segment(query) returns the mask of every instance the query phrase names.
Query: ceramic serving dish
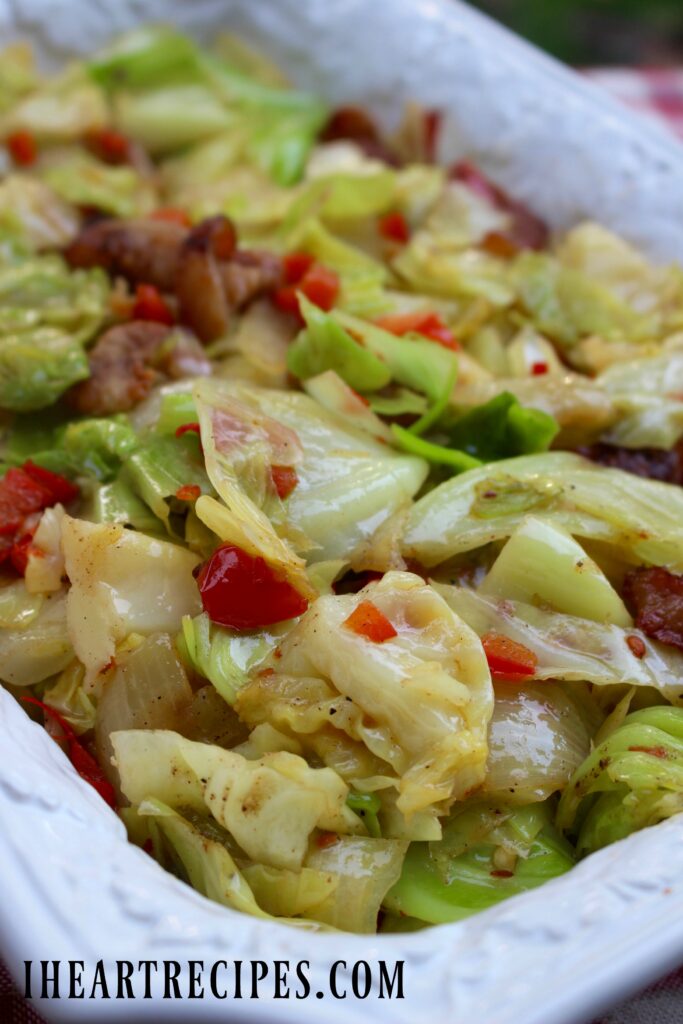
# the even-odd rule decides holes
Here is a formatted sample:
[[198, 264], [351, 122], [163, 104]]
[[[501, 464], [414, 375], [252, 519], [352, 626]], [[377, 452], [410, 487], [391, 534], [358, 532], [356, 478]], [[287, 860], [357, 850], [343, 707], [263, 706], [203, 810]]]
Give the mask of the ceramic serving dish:
[[[463, 922], [399, 936], [314, 934], [241, 916], [207, 901], [126, 842], [123, 826], [88, 785], [79, 779], [57, 746], [5, 692], [0, 692], [0, 951], [23, 988], [23, 960], [83, 960], [91, 969], [100, 959], [108, 970], [115, 960], [179, 960], [185, 982], [188, 960], [309, 961], [310, 998], [273, 1000], [264, 987], [259, 1000], [164, 1000], [162, 980], [153, 976], [151, 999], [38, 1001], [47, 1020], [242, 1021], [257, 1024], [338, 1024], [416, 1024], [425, 1020], [441, 1024], [580, 1024], [683, 960], [683, 815], [640, 833], [587, 859], [567, 876]], [[683, 259], [683, 149], [660, 128], [622, 110], [590, 85], [462, 5], [441, 0], [195, 0], [0, 0], [0, 42], [19, 36], [32, 39], [45, 63], [94, 49], [114, 33], [146, 21], [170, 20], [201, 38], [228, 27], [272, 52], [298, 82], [335, 100], [367, 102], [386, 121], [397, 118], [404, 99], [412, 98], [446, 113], [439, 151], [445, 161], [467, 152], [559, 229], [589, 215], [622, 232], [656, 258]], [[337, 960], [369, 962], [375, 980], [366, 998], [329, 996], [329, 966]], [[378, 960], [404, 960], [404, 999], [380, 999]]]

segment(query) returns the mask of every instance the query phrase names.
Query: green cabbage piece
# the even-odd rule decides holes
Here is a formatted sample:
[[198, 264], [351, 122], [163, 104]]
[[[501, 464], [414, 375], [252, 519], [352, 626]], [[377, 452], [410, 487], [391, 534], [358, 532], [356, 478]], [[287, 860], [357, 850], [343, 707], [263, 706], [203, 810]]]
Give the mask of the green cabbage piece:
[[367, 829], [369, 835], [376, 838], [381, 837], [381, 826], [377, 815], [382, 806], [380, 797], [373, 793], [365, 793], [352, 790], [347, 798], [347, 804], [363, 821]]
[[8, 110], [23, 96], [34, 88], [38, 82], [31, 49], [26, 43], [15, 43], [3, 48], [0, 52], [0, 115]]
[[142, 532], [157, 534], [165, 532], [164, 525], [135, 493], [120, 475], [113, 481], [101, 484], [95, 488], [88, 509], [88, 518], [97, 523], [118, 523]]
[[51, 404], [72, 384], [87, 377], [89, 373], [88, 361], [83, 347], [105, 319], [109, 290], [106, 276], [99, 270], [70, 272], [60, 256], [52, 255], [25, 260], [14, 265], [0, 267], [0, 407], [17, 411], [40, 409]]
[[[546, 680], [555, 679], [578, 683], [585, 680], [597, 686], [626, 685], [656, 689], [669, 701], [683, 705], [683, 654], [675, 648], [653, 641], [638, 630], [610, 623], [557, 612], [520, 601], [490, 596], [465, 588], [433, 583], [435, 588], [462, 619], [481, 636], [489, 632], [501, 633], [535, 653], [538, 661], [533, 678]], [[630, 636], [638, 636], [646, 651], [641, 659], [633, 653], [627, 642]], [[578, 573], [576, 587], [582, 586]], [[586, 612], [593, 612], [589, 605]]]
[[175, 809], [188, 806], [203, 814], [210, 813], [233, 837], [248, 857], [258, 862], [292, 870], [300, 870], [307, 852], [309, 837], [315, 828], [346, 834], [364, 832], [362, 824], [345, 803], [349, 789], [330, 768], [310, 768], [302, 758], [284, 751], [267, 754], [255, 760], [248, 760], [239, 753], [208, 744], [190, 741], [169, 730], [125, 730], [111, 733], [111, 737], [124, 795], [134, 804], [155, 797]]
[[124, 479], [163, 523], [171, 535], [184, 537], [185, 519], [190, 506], [188, 502], [176, 498], [176, 493], [182, 486], [191, 485], [198, 486], [202, 494], [213, 494], [213, 489], [205, 470], [203, 457], [196, 433], [187, 433], [178, 438], [172, 435], [152, 435], [141, 443], [126, 460]]
[[554, 339], [565, 351], [569, 351], [582, 337], [597, 334], [609, 341], [624, 340], [638, 342], [647, 340], [656, 330], [656, 322], [653, 317], [639, 312], [598, 279], [573, 266], [566, 266], [549, 254], [527, 251], [518, 257], [513, 271], [515, 283], [521, 302], [539, 330]]
[[0, 137], [5, 137], [15, 131], [28, 131], [41, 142], [63, 142], [80, 141], [87, 132], [106, 127], [109, 117], [104, 93], [90, 77], [81, 63], [71, 63], [63, 73], [22, 96], [7, 110], [0, 114]]
[[400, 880], [385, 897], [384, 907], [391, 912], [434, 924], [457, 921], [512, 896], [532, 889], [570, 870], [574, 863], [572, 848], [553, 827], [550, 807], [547, 803], [518, 808], [504, 805], [468, 801], [458, 805], [444, 825], [442, 841], [412, 843], [406, 856]]
[[139, 446], [139, 438], [123, 414], [105, 418], [97, 418], [75, 421], [67, 425], [60, 433], [58, 447], [66, 456], [75, 472], [91, 476], [102, 482], [111, 481], [121, 466]]
[[391, 429], [396, 443], [402, 450], [425, 459], [431, 463], [449, 468], [453, 474], [464, 472], [481, 465], [481, 461], [465, 452], [457, 449], [443, 446], [429, 441], [396, 424], [392, 424]]
[[279, 641], [280, 635], [277, 629], [254, 632], [237, 632], [212, 623], [207, 614], [203, 613], [193, 618], [187, 616], [183, 619], [182, 632], [177, 641], [182, 655], [195, 671], [209, 680], [227, 703], [233, 704], [240, 688], [247, 682], [250, 672], [263, 662]]
[[441, 427], [448, 434], [451, 445], [469, 453], [483, 462], [546, 451], [559, 431], [559, 425], [553, 417], [538, 409], [523, 407], [510, 392], [503, 392], [487, 402], [470, 410], [450, 423], [442, 423]]
[[390, 370], [382, 360], [356, 341], [330, 316], [308, 301], [304, 296], [300, 296], [300, 307], [306, 322], [306, 329], [301, 332], [288, 350], [287, 363], [289, 370], [301, 379], [306, 379], [332, 369], [354, 389], [375, 390], [384, 386], [391, 378]]
[[574, 774], [561, 798], [557, 814], [558, 827], [575, 836], [578, 853], [585, 855], [678, 813], [683, 810], [683, 708], [651, 707], [627, 715], [622, 724], [594, 749]]
[[64, 669], [73, 659], [74, 653], [67, 629], [66, 612], [66, 593], [62, 590], [45, 596], [35, 615], [27, 615], [25, 603], [23, 607], [24, 616], [9, 628], [0, 629], [0, 681], [16, 686], [30, 686], [43, 681]]
[[[299, 577], [292, 555], [281, 538], [288, 538], [304, 552], [309, 562], [345, 558], [368, 542], [376, 530], [420, 489], [428, 470], [424, 460], [400, 454], [348, 420], [329, 411], [308, 396], [294, 391], [266, 390], [215, 379], [196, 382], [195, 395], [202, 431], [202, 441], [208, 474], [226, 507], [223, 513], [211, 506], [216, 516], [207, 522], [207, 498], [199, 499], [196, 513], [226, 541], [229, 526], [233, 543], [246, 544], [298, 583]], [[295, 465], [299, 482], [284, 503], [272, 496], [270, 465], [283, 463]], [[237, 429], [244, 440], [238, 448], [216, 430], [228, 416], [232, 432]]]
[[406, 556], [418, 558], [424, 565], [432, 566], [452, 556], [509, 536], [528, 513], [541, 514], [573, 535], [608, 542], [638, 561], [667, 566], [679, 572], [683, 567], [683, 493], [679, 487], [596, 465], [569, 452], [549, 452], [513, 458], [467, 471], [443, 483], [420, 499], [411, 510], [403, 543]]
[[53, 162], [42, 172], [42, 179], [59, 197], [76, 206], [92, 207], [118, 217], [126, 218], [147, 213], [156, 206], [153, 190], [131, 166], [111, 166], [84, 152], [78, 152]]

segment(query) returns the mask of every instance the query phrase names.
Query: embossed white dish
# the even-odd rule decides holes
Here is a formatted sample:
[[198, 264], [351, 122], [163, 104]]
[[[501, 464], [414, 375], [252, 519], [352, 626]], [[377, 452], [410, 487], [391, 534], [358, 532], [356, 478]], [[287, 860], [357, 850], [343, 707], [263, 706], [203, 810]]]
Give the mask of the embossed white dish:
[[[309, 960], [312, 991], [326, 991], [329, 966], [334, 960], [405, 960], [405, 999], [380, 1001], [375, 988], [366, 1000], [217, 1001], [161, 1001], [158, 981], [151, 1001], [50, 1001], [38, 1006], [48, 1020], [242, 1021], [257, 1024], [343, 1024], [418, 1024], [580, 1024], [683, 960], [683, 816], [642, 832], [587, 859], [569, 875], [461, 923], [400, 936], [316, 935], [248, 918], [214, 905], [161, 870], [150, 858], [126, 842], [123, 826], [88, 785], [80, 780], [45, 731], [33, 724], [8, 694], [0, 692], [0, 951], [18, 980], [23, 978], [22, 960], [202, 960]], [[591, 86], [458, 3], [440, 0], [116, 0], [0, 0], [0, 42], [17, 35], [34, 40], [45, 61], [93, 49], [115, 32], [147, 20], [170, 20], [201, 37], [228, 26], [270, 49], [298, 81], [336, 100], [367, 101], [384, 118], [396, 117], [403, 100], [411, 97], [449, 112], [442, 140], [443, 159], [470, 152], [505, 185], [532, 204], [558, 228], [590, 215], [621, 231], [655, 256], [683, 259], [683, 149], [656, 126], [626, 113]]]

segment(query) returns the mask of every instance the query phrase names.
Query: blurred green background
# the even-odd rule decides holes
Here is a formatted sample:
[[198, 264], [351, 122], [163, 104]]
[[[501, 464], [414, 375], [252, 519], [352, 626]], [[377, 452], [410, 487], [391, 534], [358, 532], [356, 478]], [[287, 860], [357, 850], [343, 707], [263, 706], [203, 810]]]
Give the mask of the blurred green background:
[[517, 32], [564, 61], [579, 66], [600, 65], [664, 66], [683, 63], [683, 0], [469, 0], [473, 5], [493, 16]]

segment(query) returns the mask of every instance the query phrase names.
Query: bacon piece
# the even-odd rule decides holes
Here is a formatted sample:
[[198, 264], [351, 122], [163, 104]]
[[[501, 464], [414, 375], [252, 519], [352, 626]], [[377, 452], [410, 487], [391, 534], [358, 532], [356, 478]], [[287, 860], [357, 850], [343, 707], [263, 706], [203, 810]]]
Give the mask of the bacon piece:
[[69, 404], [79, 412], [90, 415], [106, 415], [131, 409], [147, 395], [158, 377], [157, 373], [149, 364], [169, 333], [169, 326], [151, 321], [131, 321], [108, 329], [101, 336], [89, 354], [90, 378], [74, 386], [68, 393]]
[[83, 229], [67, 249], [65, 255], [72, 267], [102, 267], [114, 276], [119, 275], [134, 283], [152, 284], [162, 291], [172, 291], [176, 280], [181, 247], [188, 234], [187, 228], [171, 221], [149, 218], [127, 220], [111, 219], [99, 220]]
[[371, 115], [360, 107], [344, 106], [334, 111], [320, 134], [320, 139], [323, 143], [341, 140], [348, 140], [353, 142], [369, 157], [381, 160], [392, 166], [399, 166], [401, 162], [398, 156], [383, 139], [378, 127]]
[[605, 443], [596, 443], [578, 449], [579, 454], [595, 462], [608, 467], [620, 469], [642, 477], [683, 485], [683, 445], [679, 445], [671, 450], [652, 448], [631, 449]]
[[644, 567], [629, 572], [624, 579], [623, 597], [635, 620], [635, 625], [647, 635], [663, 643], [683, 650], [683, 576], [672, 573], [662, 567]]

